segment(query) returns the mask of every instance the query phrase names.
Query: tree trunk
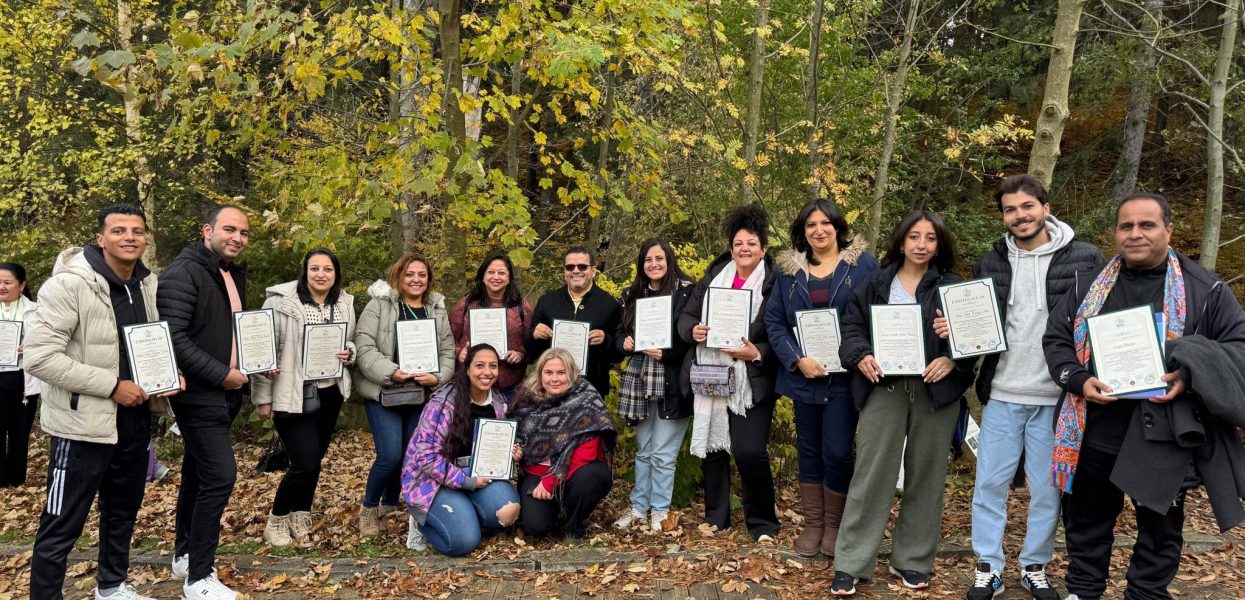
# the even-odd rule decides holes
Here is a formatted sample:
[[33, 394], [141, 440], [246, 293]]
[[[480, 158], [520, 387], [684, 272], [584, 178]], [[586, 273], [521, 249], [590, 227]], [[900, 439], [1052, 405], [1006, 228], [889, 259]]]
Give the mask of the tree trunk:
[[1210, 87], [1209, 111], [1207, 123], [1207, 176], [1206, 205], [1201, 250], [1200, 265], [1212, 272], [1215, 268], [1219, 249], [1220, 225], [1223, 215], [1224, 173], [1224, 158], [1223, 135], [1224, 111], [1228, 79], [1232, 64], [1240, 15], [1241, 0], [1227, 0], [1224, 9], [1221, 36]]
[[1059, 0], [1057, 14], [1052, 39], [1052, 48], [1047, 74], [1042, 108], [1037, 123], [1028, 171], [1046, 186], [1050, 185], [1060, 151], [1060, 143], [1063, 131], [1070, 113], [1068, 106], [1068, 96], [1079, 24], [1085, 0]]
[[919, 13], [920, 0], [912, 0], [904, 24], [904, 35], [899, 52], [897, 69], [893, 79], [887, 87], [887, 99], [888, 109], [884, 143], [875, 176], [867, 241], [870, 248], [875, 248], [881, 233], [881, 219], [883, 215], [884, 200], [888, 184], [889, 168], [893, 155], [897, 134], [897, 117], [906, 96], [906, 78], [909, 71], [917, 17]]
[[[136, 176], [137, 200], [143, 211], [148, 232], [156, 232], [155, 201], [152, 191], [154, 176], [142, 146], [143, 139], [141, 110], [143, 102], [139, 97], [138, 90], [133, 71], [133, 65], [124, 67], [120, 83], [116, 87], [122, 96], [124, 110], [126, 135], [129, 142], [137, 151], [134, 167]], [[116, 5], [117, 15], [117, 49], [125, 51], [132, 51], [132, 10], [129, 0], [118, 0]], [[145, 265], [154, 270], [159, 270], [156, 235], [149, 233], [142, 259]]]
[[818, 100], [820, 37], [824, 13], [824, 0], [814, 0], [813, 12], [810, 24], [809, 63], [805, 81], [805, 118], [808, 123], [807, 141], [809, 159], [809, 200], [816, 200], [821, 194], [819, 143], [819, 111]]
[[[397, 127], [397, 140], [404, 164], [408, 172], [413, 171], [416, 163], [420, 162], [419, 157], [410, 155], [409, 150], [411, 144], [412, 128], [409, 123], [415, 112], [415, 101], [421, 88], [413, 57], [405, 49], [398, 62], [392, 63], [390, 69], [391, 79], [397, 86], [390, 98], [390, 114]], [[420, 224], [417, 211], [415, 194], [408, 190], [399, 193], [390, 224], [390, 242], [392, 255], [396, 257], [415, 248], [416, 243], [420, 238]], [[407, 18], [424, 8], [422, 0], [393, 0], [393, 9], [402, 9]]]
[[[455, 188], [462, 194], [467, 181], [454, 173], [460, 158], [467, 149], [467, 129], [466, 116], [462, 111], [459, 103], [464, 94], [464, 83], [461, 58], [461, 21], [459, 0], [438, 0], [438, 10], [440, 17], [439, 33], [446, 90], [443, 96], [442, 111], [444, 126], [453, 144], [447, 155], [449, 171], [444, 175], [458, 180]], [[465, 274], [466, 244], [467, 232], [455, 221], [447, 210], [453, 199], [449, 194], [445, 196], [441, 206], [444, 219], [443, 237], [445, 253], [441, 260], [455, 282], [454, 273]]]
[[756, 156], [765, 62], [765, 37], [763, 30], [768, 27], [768, 14], [772, 0], [757, 0], [757, 6], [754, 15], [754, 19], [748, 83], [744, 144], [743, 148], [745, 167], [738, 191], [738, 204], [746, 204], [756, 199], [757, 195], [753, 182], [757, 176], [756, 169]]
[[[1112, 178], [1113, 183], [1112, 196], [1117, 202], [1135, 191], [1139, 167], [1145, 140], [1151, 105], [1154, 81], [1152, 76], [1156, 62], [1156, 52], [1150, 44], [1143, 42], [1136, 44], [1132, 73], [1132, 84], [1125, 119], [1122, 146]], [[1143, 4], [1147, 13], [1157, 16], [1161, 14], [1164, 0], [1146, 0]]]
[[[507, 146], [506, 150], [507, 160], [507, 175], [517, 183], [519, 175], [519, 135], [522, 126], [519, 109], [510, 109], [510, 122], [507, 129]], [[511, 65], [510, 94], [521, 97], [521, 92], [523, 80], [523, 73], [521, 63], [521, 58]]]
[[606, 187], [605, 173], [609, 165], [611, 150], [609, 131], [611, 130], [613, 101], [615, 90], [615, 77], [612, 73], [607, 76], [603, 118], [601, 124], [601, 139], [598, 158], [597, 171], [594, 178], [598, 187], [602, 190], [601, 206], [599, 211], [590, 217], [589, 230], [587, 241], [588, 247], [596, 252], [600, 249], [601, 223], [605, 215], [606, 207], [610, 204], [609, 193]]

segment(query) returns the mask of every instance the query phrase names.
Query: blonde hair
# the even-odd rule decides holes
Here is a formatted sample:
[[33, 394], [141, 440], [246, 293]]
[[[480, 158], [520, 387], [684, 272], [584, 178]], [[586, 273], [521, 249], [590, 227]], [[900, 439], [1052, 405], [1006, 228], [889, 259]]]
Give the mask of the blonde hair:
[[550, 360], [557, 359], [561, 360], [567, 371], [568, 377], [571, 382], [577, 381], [580, 376], [580, 371], [574, 359], [569, 352], [562, 348], [552, 347], [541, 354], [537, 360], [532, 371], [523, 381], [522, 386], [526, 391], [527, 395], [536, 400], [543, 400], [548, 398], [543, 389], [541, 375], [544, 367]]
[[405, 299], [402, 283], [405, 272], [411, 263], [416, 262], [422, 263], [428, 274], [428, 280], [426, 289], [419, 301], [426, 303], [428, 295], [434, 288], [434, 277], [432, 268], [427, 258], [422, 255], [413, 253], [404, 253], [386, 272], [386, 281], [397, 294], [400, 299]]

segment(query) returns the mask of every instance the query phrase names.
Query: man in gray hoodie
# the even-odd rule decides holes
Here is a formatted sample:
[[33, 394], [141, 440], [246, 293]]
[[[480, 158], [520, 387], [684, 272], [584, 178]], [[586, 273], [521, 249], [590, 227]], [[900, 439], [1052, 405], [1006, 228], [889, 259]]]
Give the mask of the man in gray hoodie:
[[[968, 600], [988, 600], [1004, 590], [1001, 574], [1005, 565], [1003, 543], [1009, 485], [1023, 457], [1030, 493], [1026, 536], [1019, 558], [1022, 584], [1036, 600], [1059, 600], [1043, 569], [1052, 556], [1060, 504], [1060, 491], [1050, 483], [1055, 408], [1061, 392], [1047, 372], [1041, 341], [1050, 310], [1072, 285], [1076, 271], [1106, 262], [1096, 246], [1075, 240], [1072, 228], [1052, 216], [1043, 185], [1024, 173], [1004, 179], [995, 197], [1007, 232], [974, 266], [974, 277], [993, 279], [1006, 329], [1008, 352], [986, 356], [976, 383], [977, 397], [984, 404], [972, 515], [972, 544], [979, 561], [973, 585], [967, 593]], [[945, 319], [939, 319], [935, 327], [945, 336]]]

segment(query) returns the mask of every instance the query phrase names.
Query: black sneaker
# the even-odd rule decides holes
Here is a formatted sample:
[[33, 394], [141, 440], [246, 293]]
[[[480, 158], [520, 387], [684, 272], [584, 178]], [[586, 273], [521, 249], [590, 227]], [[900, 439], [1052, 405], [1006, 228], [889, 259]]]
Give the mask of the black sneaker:
[[858, 580], [857, 578], [845, 572], [840, 571], [836, 571], [835, 576], [830, 591], [833, 596], [844, 597], [853, 596], [856, 592], [855, 586]]
[[910, 589], [923, 589], [928, 587], [929, 583], [929, 578], [928, 574], [913, 570], [900, 570], [890, 565], [889, 572], [899, 578], [904, 586]]
[[1004, 586], [999, 573], [990, 569], [990, 564], [986, 562], [979, 562], [974, 577], [974, 582], [967, 594], [967, 600], [990, 600], [1004, 591]]
[[1051, 584], [1047, 576], [1044, 571], [1044, 565], [1038, 564], [1025, 566], [1022, 572], [1021, 582], [1023, 587], [1028, 591], [1034, 600], [1060, 600], [1060, 596]]

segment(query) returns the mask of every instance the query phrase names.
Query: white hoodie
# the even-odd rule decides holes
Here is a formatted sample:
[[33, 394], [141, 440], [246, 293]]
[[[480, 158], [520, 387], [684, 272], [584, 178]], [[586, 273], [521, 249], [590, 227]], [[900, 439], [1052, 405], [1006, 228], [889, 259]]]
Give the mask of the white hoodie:
[[991, 399], [1026, 405], [1051, 406], [1056, 404], [1061, 391], [1051, 379], [1047, 370], [1041, 342], [1048, 318], [1046, 279], [1052, 255], [1072, 242], [1075, 234], [1069, 226], [1052, 216], [1047, 218], [1046, 227], [1051, 241], [1030, 252], [1018, 247], [1013, 236], [1009, 233], [1005, 239], [1012, 271], [1011, 285], [1006, 308], [1006, 333], [1009, 350], [1001, 355], [991, 386]]

